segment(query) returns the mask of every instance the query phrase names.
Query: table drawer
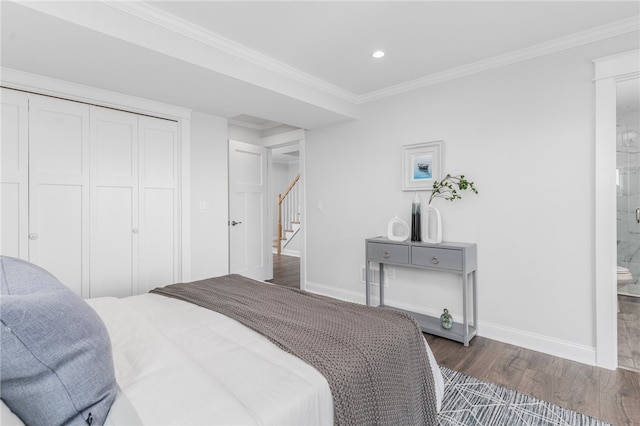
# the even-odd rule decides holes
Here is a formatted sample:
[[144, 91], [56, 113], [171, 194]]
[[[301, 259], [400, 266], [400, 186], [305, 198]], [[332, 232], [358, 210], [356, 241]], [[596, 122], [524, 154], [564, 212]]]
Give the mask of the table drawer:
[[405, 245], [400, 245], [381, 243], [375, 243], [369, 242], [367, 244], [368, 260], [373, 261], [396, 263], [409, 264], [409, 246]]
[[434, 268], [459, 271], [463, 271], [463, 261], [462, 250], [428, 247], [413, 246], [411, 254], [411, 264], [423, 266]]

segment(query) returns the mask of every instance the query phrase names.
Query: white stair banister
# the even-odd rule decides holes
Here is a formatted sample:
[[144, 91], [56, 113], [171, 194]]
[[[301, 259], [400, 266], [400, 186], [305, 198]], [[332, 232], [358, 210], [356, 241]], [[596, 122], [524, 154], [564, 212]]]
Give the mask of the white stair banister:
[[293, 180], [285, 192], [278, 195], [278, 224], [277, 228], [278, 233], [276, 241], [277, 254], [281, 254], [283, 246], [282, 242], [287, 240], [287, 231], [292, 232], [297, 231], [297, 227], [294, 231], [294, 224], [299, 224], [299, 191], [298, 182], [300, 177], [299, 173]]

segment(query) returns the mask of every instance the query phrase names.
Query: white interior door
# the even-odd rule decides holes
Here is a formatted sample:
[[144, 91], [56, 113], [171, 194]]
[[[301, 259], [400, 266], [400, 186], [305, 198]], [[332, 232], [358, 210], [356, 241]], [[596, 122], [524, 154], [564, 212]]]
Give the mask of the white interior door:
[[29, 102], [29, 259], [49, 271], [80, 296], [88, 297], [89, 288], [89, 161], [89, 105], [38, 96], [32, 96]]
[[138, 134], [138, 117], [134, 114], [92, 106], [91, 111], [91, 280], [90, 297], [114, 296], [119, 297], [130, 296], [137, 293], [138, 285]]
[[240, 274], [254, 279], [263, 280], [270, 279], [271, 242], [269, 236], [268, 207], [267, 148], [236, 141], [229, 141], [229, 230], [230, 252], [230, 272]]
[[2, 88], [1, 95], [1, 136], [0, 165], [1, 169], [0, 208], [0, 254], [28, 260], [28, 112], [28, 99], [26, 94]]

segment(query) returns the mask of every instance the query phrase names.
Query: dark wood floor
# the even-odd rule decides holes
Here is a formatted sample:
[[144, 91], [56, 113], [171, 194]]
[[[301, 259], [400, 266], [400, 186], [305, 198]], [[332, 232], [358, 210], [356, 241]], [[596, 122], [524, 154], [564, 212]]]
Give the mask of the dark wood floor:
[[480, 337], [475, 337], [467, 348], [456, 342], [426, 334], [426, 337], [439, 365], [476, 377], [537, 398], [590, 416], [615, 425], [640, 425], [640, 373], [621, 369], [613, 371], [595, 367], [488, 339]]
[[[575, 362], [481, 337], [475, 337], [467, 348], [456, 342], [430, 335], [424, 334], [440, 365], [472, 376], [590, 416], [615, 425], [640, 425], [640, 373], [622, 369], [612, 371]], [[299, 258], [295, 257], [274, 255], [274, 278], [271, 282], [298, 288], [300, 284], [299, 265]]]
[[299, 257], [284, 255], [273, 254], [273, 279], [267, 281], [272, 283], [296, 288], [300, 288], [300, 261]]

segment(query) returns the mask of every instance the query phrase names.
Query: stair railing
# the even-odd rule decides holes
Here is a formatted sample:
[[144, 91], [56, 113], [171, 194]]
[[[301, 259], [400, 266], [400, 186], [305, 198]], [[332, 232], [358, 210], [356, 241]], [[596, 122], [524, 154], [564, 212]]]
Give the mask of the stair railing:
[[299, 188], [297, 184], [301, 175], [299, 173], [293, 180], [284, 193], [278, 195], [278, 217], [276, 245], [278, 256], [282, 251], [282, 241], [286, 240], [286, 231], [293, 231], [293, 223], [299, 223], [299, 207], [300, 199]]

